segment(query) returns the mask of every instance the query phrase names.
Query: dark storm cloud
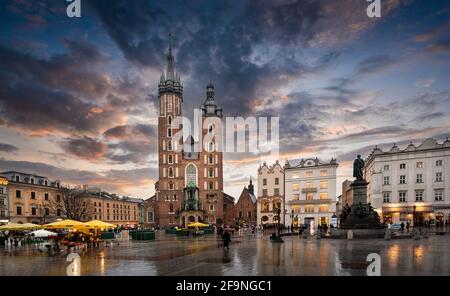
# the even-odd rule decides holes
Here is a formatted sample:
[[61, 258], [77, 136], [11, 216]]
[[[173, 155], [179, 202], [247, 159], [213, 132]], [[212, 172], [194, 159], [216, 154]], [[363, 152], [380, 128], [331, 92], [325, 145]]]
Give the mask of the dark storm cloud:
[[15, 146], [5, 143], [0, 143], [0, 151], [6, 152], [9, 153], [13, 153], [18, 151], [20, 149]]
[[106, 57], [90, 44], [66, 41], [66, 47], [70, 51], [66, 54], [53, 55], [50, 59], [41, 58], [0, 45], [0, 62], [3, 66], [0, 70], [0, 113], [8, 126], [18, 126], [35, 134], [51, 132], [56, 130], [68, 133], [87, 132], [95, 133], [98, 129], [102, 129], [112, 121], [119, 121], [119, 114], [110, 109], [106, 110], [99, 108], [95, 100], [85, 101], [106, 93], [110, 86], [108, 80], [102, 73], [96, 72], [96, 68]]
[[109, 139], [121, 139], [142, 137], [143, 138], [150, 140], [156, 139], [157, 133], [156, 126], [144, 124], [139, 124], [132, 126], [128, 125], [124, 125], [116, 126], [104, 132], [105, 137]]
[[64, 185], [68, 184], [73, 185], [81, 185], [88, 184], [91, 186], [100, 186], [103, 190], [120, 191], [124, 187], [129, 187], [145, 185], [150, 180], [155, 180], [157, 177], [157, 171], [156, 167], [150, 167], [128, 170], [107, 170], [99, 173], [85, 170], [66, 169], [42, 163], [36, 162], [20, 161], [6, 160], [0, 157], [0, 171], [14, 170], [27, 173], [37, 173], [48, 177], [54, 180], [61, 180]]
[[103, 157], [107, 152], [107, 145], [92, 138], [86, 137], [71, 139], [67, 139], [61, 143], [61, 148], [68, 153], [80, 158], [92, 160], [97, 160]]
[[325, 9], [327, 1], [252, 1], [236, 2], [230, 5], [229, 1], [140, 1], [129, 5], [129, 1], [93, 1], [89, 2], [100, 16], [110, 36], [118, 45], [128, 60], [162, 70], [165, 66], [163, 55], [167, 51], [168, 33], [172, 33], [174, 46], [176, 53], [175, 63], [183, 78], [188, 76], [190, 84], [185, 87], [185, 96], [192, 100], [185, 100], [185, 109], [189, 111], [200, 104], [204, 97], [206, 83], [211, 80], [215, 83], [217, 99], [228, 115], [246, 115], [252, 112], [252, 101], [264, 96], [286, 83], [293, 77], [299, 78], [303, 74], [316, 71], [336, 58], [339, 54], [334, 50], [326, 52], [313, 63], [301, 61], [302, 51], [315, 36], [319, 27], [318, 22], [331, 9]]

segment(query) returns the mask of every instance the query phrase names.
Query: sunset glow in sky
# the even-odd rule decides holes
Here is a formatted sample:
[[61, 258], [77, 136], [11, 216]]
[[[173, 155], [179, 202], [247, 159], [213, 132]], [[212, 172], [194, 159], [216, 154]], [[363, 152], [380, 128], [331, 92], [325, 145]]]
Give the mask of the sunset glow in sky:
[[[65, 0], [2, 0], [0, 7], [0, 171], [15, 170], [47, 176], [67, 184], [87, 184], [123, 195], [146, 198], [154, 194], [154, 183], [157, 178], [157, 83], [166, 64], [167, 36], [172, 33], [176, 68], [184, 85], [184, 114], [190, 116], [206, 97], [205, 86], [210, 80], [215, 84], [216, 98], [226, 116], [280, 116], [280, 160], [317, 157], [327, 161], [333, 157], [340, 163], [338, 184], [351, 176], [350, 163], [358, 153], [367, 156], [374, 146], [389, 147], [395, 143], [401, 147], [432, 137], [440, 142], [450, 135], [450, 3], [446, 0], [382, 0], [382, 18], [373, 20], [366, 16], [366, 0], [338, 0], [217, 1], [82, 0], [82, 18], [67, 18]], [[224, 153], [224, 191], [236, 197], [251, 176], [256, 179], [260, 156], [249, 153]]]

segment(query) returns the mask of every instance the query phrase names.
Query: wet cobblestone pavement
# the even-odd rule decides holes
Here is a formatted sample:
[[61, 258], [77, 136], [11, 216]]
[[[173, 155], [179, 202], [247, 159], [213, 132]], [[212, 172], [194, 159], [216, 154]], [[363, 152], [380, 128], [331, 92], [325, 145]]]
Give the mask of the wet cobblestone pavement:
[[[246, 236], [234, 237], [229, 251], [224, 251], [220, 246], [215, 236], [207, 236], [199, 238], [179, 238], [158, 233], [157, 240], [139, 242], [123, 239], [117, 244], [98, 249], [77, 250], [81, 257], [81, 274], [87, 276], [104, 275], [117, 276], [188, 275], [215, 276], [248, 275], [302, 276], [313, 275], [365, 275], [368, 264], [366, 260], [368, 254], [377, 252], [381, 257], [381, 275], [450, 275], [450, 236], [433, 236], [419, 240], [407, 239], [387, 240], [336, 240], [326, 239], [318, 240], [314, 238], [304, 239], [297, 237], [284, 237], [284, 243], [272, 243], [267, 236]], [[48, 253], [39, 251], [37, 245], [28, 245], [14, 248], [2, 247], [0, 251], [0, 275], [15, 275], [62, 276], [66, 275], [66, 252], [50, 255]]]

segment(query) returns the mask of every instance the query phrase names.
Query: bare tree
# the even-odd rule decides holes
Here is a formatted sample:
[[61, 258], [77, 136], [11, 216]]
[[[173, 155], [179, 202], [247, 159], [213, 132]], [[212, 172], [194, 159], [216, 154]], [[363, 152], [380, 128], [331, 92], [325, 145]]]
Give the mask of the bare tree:
[[83, 220], [84, 216], [89, 216], [90, 205], [89, 198], [86, 198], [86, 192], [74, 189], [64, 188], [61, 193], [62, 193], [62, 200], [54, 202], [52, 208], [54, 213], [59, 209], [63, 217], [74, 220], [81, 221]]

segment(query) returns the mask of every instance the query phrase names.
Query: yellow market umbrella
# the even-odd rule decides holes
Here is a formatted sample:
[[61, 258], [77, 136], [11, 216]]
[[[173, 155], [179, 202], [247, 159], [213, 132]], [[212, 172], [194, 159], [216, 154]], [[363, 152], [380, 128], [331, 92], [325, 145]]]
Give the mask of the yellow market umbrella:
[[79, 228], [84, 226], [84, 223], [78, 221], [67, 219], [68, 220], [64, 220], [51, 223], [44, 225], [43, 228], [52, 229], [64, 229], [75, 228]]
[[85, 223], [82, 227], [82, 228], [95, 229], [103, 229], [116, 228], [117, 226], [113, 224], [104, 222], [99, 220], [95, 220]]
[[0, 225], [0, 230], [30, 230], [37, 229], [41, 228], [41, 226], [36, 224], [28, 223], [21, 224], [17, 223], [10, 223], [12, 224], [8, 224], [1, 226]]
[[187, 227], [207, 227], [210, 225], [199, 222], [193, 222], [195, 223], [188, 224]]

